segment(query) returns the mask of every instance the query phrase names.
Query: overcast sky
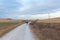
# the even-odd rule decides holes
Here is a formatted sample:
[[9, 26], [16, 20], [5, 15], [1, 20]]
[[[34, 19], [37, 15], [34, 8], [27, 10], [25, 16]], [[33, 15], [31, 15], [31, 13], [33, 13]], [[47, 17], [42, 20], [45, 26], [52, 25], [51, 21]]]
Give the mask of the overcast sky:
[[[41, 18], [45, 16], [47, 17], [48, 16], [47, 13], [51, 13], [51, 17], [57, 17], [57, 16], [60, 16], [59, 14], [60, 14], [60, 0], [0, 0], [0, 17], [3, 17], [4, 19], [6, 16], [7, 18], [17, 18], [18, 19], [20, 18], [20, 19], [26, 17], [27, 19], [29, 17], [31, 18], [30, 16], [32, 15], [33, 16], [33, 18], [36, 17], [36, 16], [40, 18], [41, 17]], [[42, 15], [42, 16], [39, 16]], [[43, 15], [45, 15], [43, 16]], [[28, 15], [28, 16], [27, 15]], [[29, 15], [30, 15], [30, 16]], [[47, 15], [47, 16], [46, 15]], [[53, 15], [53, 16], [52, 15]]]

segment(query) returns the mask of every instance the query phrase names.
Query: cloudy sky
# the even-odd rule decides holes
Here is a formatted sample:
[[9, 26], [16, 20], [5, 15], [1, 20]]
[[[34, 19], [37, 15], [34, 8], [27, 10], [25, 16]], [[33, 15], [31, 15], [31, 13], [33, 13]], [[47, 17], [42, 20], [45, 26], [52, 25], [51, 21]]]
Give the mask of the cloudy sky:
[[60, 0], [0, 0], [0, 18], [13, 18], [20, 19], [18, 18], [22, 19], [27, 18], [25, 19], [30, 18], [43, 18], [41, 17], [45, 18], [48, 18], [48, 14], [52, 15], [50, 16], [52, 17], [56, 17], [60, 16], [59, 13], [60, 15]]

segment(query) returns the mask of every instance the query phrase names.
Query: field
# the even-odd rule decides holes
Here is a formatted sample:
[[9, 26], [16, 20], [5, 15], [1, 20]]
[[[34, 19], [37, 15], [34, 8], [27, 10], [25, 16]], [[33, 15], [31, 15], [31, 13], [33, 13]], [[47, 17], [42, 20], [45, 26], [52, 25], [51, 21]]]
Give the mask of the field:
[[23, 23], [23, 21], [22, 20], [18, 20], [6, 19], [0, 19], [0, 37], [4, 35], [6, 33], [10, 31]]
[[[30, 24], [30, 28], [33, 33], [35, 36], [36, 40], [60, 40], [60, 18], [51, 18], [53, 19], [40, 20], [34, 21], [30, 21], [33, 23]], [[26, 21], [19, 20], [15, 20], [5, 19], [0, 19], [0, 37], [4, 35], [6, 33], [10, 31], [20, 25]]]
[[35, 36], [36, 40], [60, 40], [60, 18], [54, 18], [52, 19], [40, 20], [39, 20], [34, 23], [32, 21], [33, 24], [30, 25], [30, 27], [32, 31]]

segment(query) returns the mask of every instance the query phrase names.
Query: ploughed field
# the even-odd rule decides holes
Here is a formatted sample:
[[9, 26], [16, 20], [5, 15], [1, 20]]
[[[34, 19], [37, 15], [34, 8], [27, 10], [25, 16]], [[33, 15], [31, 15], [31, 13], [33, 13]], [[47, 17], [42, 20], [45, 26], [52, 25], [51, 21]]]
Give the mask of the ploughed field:
[[36, 40], [60, 40], [60, 19], [58, 18], [53, 18], [55, 19], [52, 19], [48, 20], [50, 19], [44, 20], [39, 20], [34, 23], [30, 25], [30, 27], [35, 36]]

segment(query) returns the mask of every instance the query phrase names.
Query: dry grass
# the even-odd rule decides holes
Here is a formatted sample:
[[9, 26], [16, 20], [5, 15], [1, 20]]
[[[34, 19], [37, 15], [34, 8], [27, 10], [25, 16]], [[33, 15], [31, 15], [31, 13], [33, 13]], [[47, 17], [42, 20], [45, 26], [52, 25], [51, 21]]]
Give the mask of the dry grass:
[[23, 21], [21, 20], [12, 20], [4, 19], [0, 19], [0, 37], [4, 35], [6, 33], [15, 28], [23, 23]]
[[60, 40], [60, 22], [56, 22], [59, 21], [60, 21], [60, 19], [56, 19], [58, 18], [52, 20], [56, 20], [53, 22], [49, 21], [53, 19], [47, 20], [43, 21], [45, 20], [43, 20], [35, 22], [33, 25], [29, 25], [32, 27], [30, 27], [35, 36], [36, 40]]
[[45, 23], [60, 23], [60, 18], [52, 18], [50, 19], [42, 20], [38, 20], [37, 23], [42, 23], [40, 22]]

